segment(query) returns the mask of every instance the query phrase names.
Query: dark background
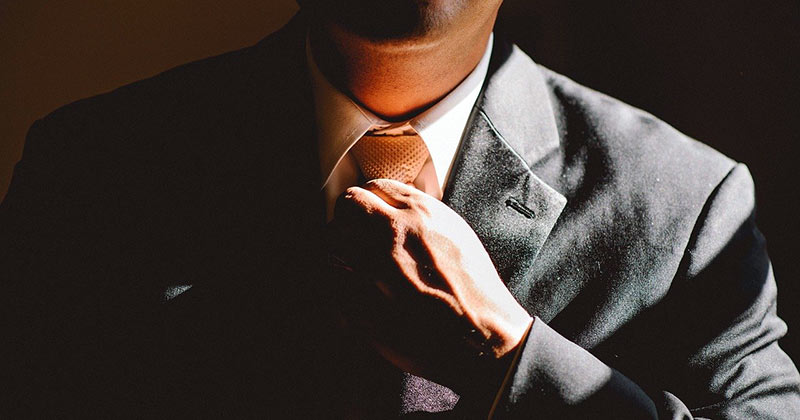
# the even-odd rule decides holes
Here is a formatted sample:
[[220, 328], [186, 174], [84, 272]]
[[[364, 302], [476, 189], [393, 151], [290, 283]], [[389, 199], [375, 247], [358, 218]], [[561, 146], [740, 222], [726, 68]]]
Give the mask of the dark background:
[[[799, 194], [796, 184], [797, 143], [800, 139], [800, 97], [797, 80], [800, 45], [800, 3], [796, 0], [749, 1], [631, 0], [601, 1], [555, 0], [505, 0], [499, 24], [534, 60], [589, 86], [651, 112], [691, 136], [701, 140], [749, 166], [757, 185], [758, 222], [767, 239], [779, 287], [779, 311], [791, 328], [781, 345], [800, 362], [800, 313], [795, 303], [800, 295], [797, 247]], [[26, 131], [33, 120], [66, 103], [160, 72], [177, 64], [249, 45], [281, 26], [297, 10], [293, 0], [164, 0], [151, 2], [131, 0], [32, 0], [20, 1], [0, 0], [0, 196], [5, 194], [14, 162], [19, 159]]]

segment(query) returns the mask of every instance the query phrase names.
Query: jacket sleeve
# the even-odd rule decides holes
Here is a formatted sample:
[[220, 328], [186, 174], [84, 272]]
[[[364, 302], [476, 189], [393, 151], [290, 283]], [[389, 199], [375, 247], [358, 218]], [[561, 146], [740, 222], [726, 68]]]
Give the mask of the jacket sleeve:
[[584, 349], [562, 336], [539, 319], [535, 321], [522, 351], [522, 355], [504, 397], [500, 418], [727, 418], [735, 419], [772, 418], [800, 418], [800, 376], [792, 361], [779, 347], [777, 340], [785, 334], [786, 326], [776, 314], [776, 285], [765, 247], [765, 241], [754, 224], [754, 194], [752, 180], [746, 167], [741, 164], [733, 168], [713, 192], [698, 220], [678, 272], [666, 298], [668, 311], [663, 316], [673, 326], [661, 336], [663, 353], [655, 352], [649, 361], [655, 369], [667, 366], [673, 377], [664, 379], [657, 387], [638, 385]]

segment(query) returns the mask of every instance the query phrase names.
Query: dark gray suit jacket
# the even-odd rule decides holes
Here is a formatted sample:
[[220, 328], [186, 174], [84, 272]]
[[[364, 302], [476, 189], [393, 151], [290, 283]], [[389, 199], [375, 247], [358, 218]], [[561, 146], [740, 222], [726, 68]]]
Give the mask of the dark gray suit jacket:
[[[493, 390], [477, 377], [474, 392], [457, 397], [444, 387], [401, 373], [334, 326], [330, 309], [349, 297], [328, 280], [324, 264], [322, 203], [319, 195], [312, 105], [303, 53], [305, 27], [301, 17], [253, 47], [178, 67], [152, 78], [63, 107], [33, 124], [0, 213], [0, 252], [4, 341], [2, 410], [7, 413], [106, 416], [294, 417], [298, 418], [423, 416], [422, 411], [442, 411], [440, 417], [485, 416], [474, 410]], [[501, 405], [501, 416], [517, 418], [628, 417], [800, 418], [800, 375], [776, 342], [787, 329], [775, 313], [775, 284], [763, 240], [754, 223], [753, 185], [746, 167], [685, 136], [650, 115], [581, 86], [538, 65], [498, 35], [487, 80], [465, 132], [444, 198], [477, 232], [511, 292], [536, 319]]]

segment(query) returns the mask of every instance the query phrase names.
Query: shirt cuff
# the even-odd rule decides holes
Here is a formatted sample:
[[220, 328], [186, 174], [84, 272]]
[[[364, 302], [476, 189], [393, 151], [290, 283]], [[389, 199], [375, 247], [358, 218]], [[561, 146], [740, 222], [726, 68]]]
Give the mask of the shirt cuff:
[[487, 417], [488, 420], [492, 420], [499, 405], [509, 385], [521, 357], [523, 348], [524, 348], [534, 322], [535, 322], [535, 318], [532, 317], [515, 352], [514, 356], [501, 384], [495, 396]]

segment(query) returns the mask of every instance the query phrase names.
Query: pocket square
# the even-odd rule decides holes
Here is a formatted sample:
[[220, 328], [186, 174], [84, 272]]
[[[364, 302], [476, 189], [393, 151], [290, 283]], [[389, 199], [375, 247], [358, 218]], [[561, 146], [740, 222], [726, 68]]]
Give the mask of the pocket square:
[[190, 284], [188, 285], [175, 285], [167, 286], [163, 294], [163, 301], [165, 302], [170, 300], [185, 292], [194, 286]]

